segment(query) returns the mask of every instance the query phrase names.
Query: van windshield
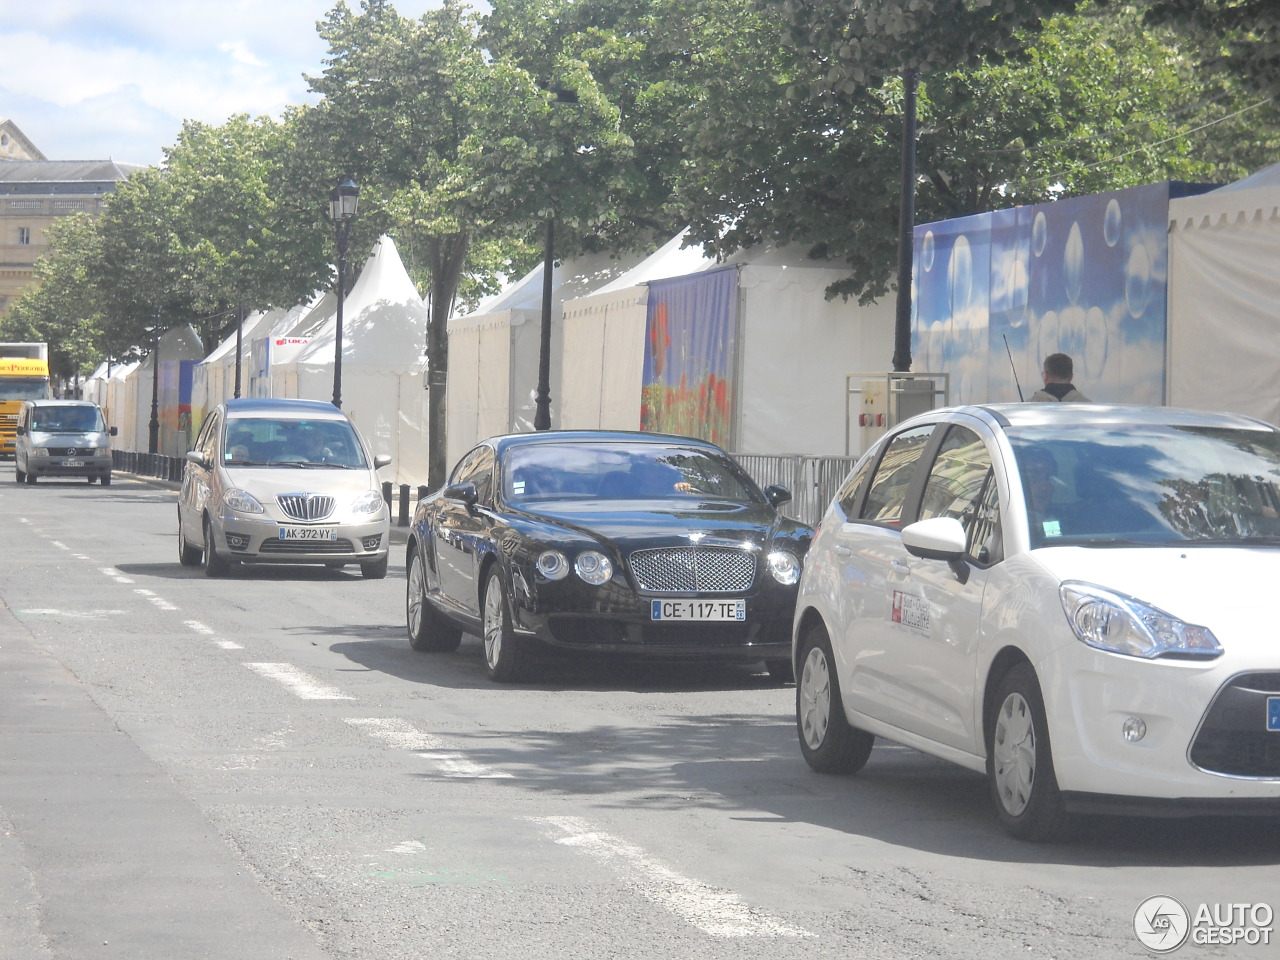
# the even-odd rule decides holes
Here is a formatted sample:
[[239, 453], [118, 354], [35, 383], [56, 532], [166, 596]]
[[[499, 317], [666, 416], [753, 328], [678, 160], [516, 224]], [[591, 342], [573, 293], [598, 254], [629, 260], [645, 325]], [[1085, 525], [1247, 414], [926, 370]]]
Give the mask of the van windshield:
[[33, 409], [31, 417], [31, 430], [36, 432], [65, 433], [105, 432], [101, 412], [96, 406], [91, 405], [75, 406], [38, 406]]

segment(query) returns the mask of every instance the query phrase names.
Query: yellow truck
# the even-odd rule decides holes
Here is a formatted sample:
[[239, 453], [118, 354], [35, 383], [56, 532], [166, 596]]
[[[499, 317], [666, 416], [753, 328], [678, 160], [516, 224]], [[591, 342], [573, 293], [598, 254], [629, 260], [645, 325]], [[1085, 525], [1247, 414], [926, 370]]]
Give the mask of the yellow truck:
[[0, 343], [0, 457], [13, 458], [18, 415], [23, 400], [50, 398], [48, 355], [48, 343]]

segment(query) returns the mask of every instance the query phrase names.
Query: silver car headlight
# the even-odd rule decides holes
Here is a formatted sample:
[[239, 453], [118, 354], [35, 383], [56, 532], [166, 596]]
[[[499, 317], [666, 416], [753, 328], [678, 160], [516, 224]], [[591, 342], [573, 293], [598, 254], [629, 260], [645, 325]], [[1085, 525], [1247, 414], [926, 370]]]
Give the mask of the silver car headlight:
[[789, 586], [798, 582], [801, 571], [801, 562], [791, 551], [781, 550], [774, 550], [767, 555], [767, 563], [769, 572], [778, 583]]
[[1067, 581], [1060, 586], [1060, 595], [1067, 620], [1078, 639], [1090, 646], [1113, 653], [1148, 659], [1168, 656], [1212, 659], [1222, 654], [1222, 647], [1208, 628], [1187, 623], [1157, 608], [1124, 594], [1086, 583]]
[[577, 556], [574, 566], [577, 575], [585, 582], [592, 585], [602, 585], [611, 579], [613, 574], [612, 561], [605, 554], [592, 550], [587, 550]]
[[351, 509], [353, 513], [375, 515], [380, 512], [385, 502], [379, 491], [371, 489], [360, 495], [353, 503]]
[[539, 555], [536, 565], [539, 573], [548, 580], [555, 581], [562, 580], [568, 575], [570, 568], [568, 561], [564, 554], [557, 550], [546, 550]]
[[244, 489], [235, 488], [227, 491], [223, 497], [223, 505], [237, 513], [256, 514], [264, 513], [264, 509], [260, 502]]

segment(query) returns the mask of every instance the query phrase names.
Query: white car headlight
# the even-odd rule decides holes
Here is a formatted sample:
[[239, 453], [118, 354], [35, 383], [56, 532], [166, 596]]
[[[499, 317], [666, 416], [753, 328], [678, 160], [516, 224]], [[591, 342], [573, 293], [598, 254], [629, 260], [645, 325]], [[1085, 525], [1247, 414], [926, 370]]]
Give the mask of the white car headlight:
[[353, 503], [351, 508], [353, 513], [375, 515], [380, 512], [385, 502], [380, 492], [372, 489], [360, 495]]
[[1167, 656], [1212, 659], [1224, 651], [1209, 628], [1187, 623], [1157, 608], [1129, 596], [1091, 584], [1068, 581], [1060, 586], [1060, 596], [1069, 624], [1079, 640], [1095, 648], [1124, 655], [1149, 659]]
[[258, 500], [245, 490], [235, 488], [227, 491], [223, 497], [223, 505], [239, 513], [260, 514], [264, 512], [264, 508]]
[[570, 568], [568, 561], [564, 554], [557, 550], [546, 550], [537, 558], [537, 568], [539, 573], [548, 580], [555, 581], [563, 579], [568, 575]]
[[789, 586], [798, 582], [801, 571], [801, 562], [792, 552], [784, 550], [775, 550], [768, 553], [767, 561], [769, 572], [778, 583]]
[[582, 580], [591, 585], [602, 585], [612, 578], [613, 572], [612, 563], [608, 557], [598, 551], [588, 550], [578, 555], [575, 562], [575, 571]]

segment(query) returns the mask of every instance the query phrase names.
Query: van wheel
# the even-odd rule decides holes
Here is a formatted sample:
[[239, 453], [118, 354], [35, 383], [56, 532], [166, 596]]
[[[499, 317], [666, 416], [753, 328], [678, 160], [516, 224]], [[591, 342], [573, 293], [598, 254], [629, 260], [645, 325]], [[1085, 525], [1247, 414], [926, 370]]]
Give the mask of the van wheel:
[[104, 486], [108, 486], [111, 484], [112, 478], [111, 474], [105, 474], [100, 477], [100, 483]]
[[19, 483], [23, 483], [25, 479], [26, 475], [25, 471], [18, 468], [15, 463], [15, 480]]
[[25, 476], [25, 482], [29, 485], [34, 485], [37, 481], [37, 475], [28, 472]]

